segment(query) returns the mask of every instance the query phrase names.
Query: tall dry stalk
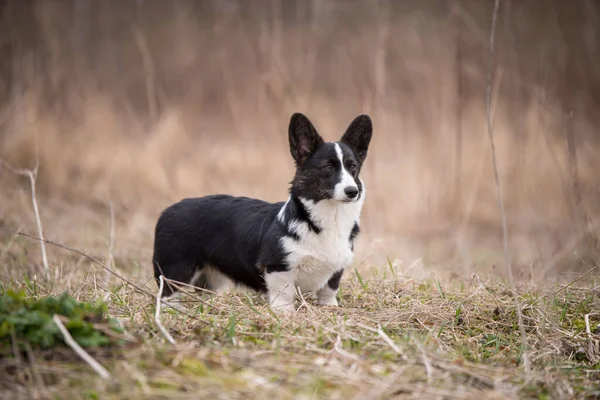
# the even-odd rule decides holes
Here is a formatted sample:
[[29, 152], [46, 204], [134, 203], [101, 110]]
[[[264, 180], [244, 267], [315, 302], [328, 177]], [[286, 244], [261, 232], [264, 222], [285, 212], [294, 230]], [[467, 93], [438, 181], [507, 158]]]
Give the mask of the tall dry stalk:
[[115, 269], [114, 252], [115, 223], [115, 217], [113, 204], [111, 200], [109, 200], [108, 203], [109, 208], [110, 224], [109, 232], [108, 250], [106, 261], [107, 270], [105, 272], [105, 284], [107, 288], [111, 275], [109, 271]]
[[577, 215], [577, 226], [579, 231], [580, 239], [586, 246], [586, 250], [591, 251], [595, 260], [600, 249], [600, 241], [597, 236], [594, 222], [587, 209], [583, 199], [579, 176], [577, 148], [574, 129], [570, 125], [572, 115], [567, 115], [565, 125], [567, 140], [569, 169], [572, 187], [571, 188], [574, 201], [575, 214]]
[[144, 70], [146, 94], [147, 99], [149, 116], [151, 121], [156, 121], [158, 114], [158, 100], [156, 92], [156, 76], [155, 69], [146, 37], [138, 26], [133, 32], [137, 46], [141, 55]]
[[45, 274], [45, 278], [49, 279], [50, 275], [50, 271], [44, 239], [43, 228], [40, 215], [36, 193], [36, 184], [39, 167], [39, 152], [37, 134], [35, 137], [35, 164], [33, 169], [26, 169], [16, 168], [1, 159], [0, 160], [0, 165], [2, 165], [11, 172], [17, 175], [28, 177], [30, 182], [31, 194], [32, 203], [39, 237], [41, 239], [40, 246], [41, 244], [42, 260]]
[[455, 183], [454, 202], [454, 207], [459, 221], [462, 217], [462, 190], [463, 142], [463, 119], [462, 108], [464, 103], [463, 96], [464, 86], [462, 68], [464, 55], [462, 41], [464, 27], [458, 12], [455, 12], [455, 44], [456, 48], [455, 57], [456, 80], [455, 121], [456, 125], [455, 138], [455, 175], [454, 179]]
[[497, 191], [499, 207], [502, 221], [504, 256], [513, 298], [515, 302], [517, 313], [519, 327], [522, 339], [523, 353], [523, 362], [527, 376], [530, 374], [530, 365], [526, 334], [523, 321], [521, 305], [517, 297], [509, 249], [508, 231], [507, 220], [504, 204], [504, 196], [502, 186], [499, 178], [498, 167], [495, 145], [494, 136], [491, 119], [491, 100], [493, 75], [495, 34], [500, 0], [495, 0], [492, 18], [492, 24], [489, 42], [488, 65], [486, 83], [486, 113], [487, 129], [490, 141], [494, 176]]

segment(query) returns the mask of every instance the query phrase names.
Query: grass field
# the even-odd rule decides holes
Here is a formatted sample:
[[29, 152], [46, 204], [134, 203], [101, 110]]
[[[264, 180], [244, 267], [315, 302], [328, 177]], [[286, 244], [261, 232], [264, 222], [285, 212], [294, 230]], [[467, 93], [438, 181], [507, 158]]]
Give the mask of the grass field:
[[[0, 1], [0, 170], [0, 399], [211, 398], [227, 399], [548, 398], [600, 399], [600, 173], [600, 77], [596, 63], [600, 52], [600, 6], [592, 1], [403, 1], [271, 0], [260, 7], [243, 0], [169, 1], [6, 1]], [[337, 140], [354, 117], [365, 112], [374, 120], [374, 134], [362, 175], [368, 187], [354, 263], [342, 279], [338, 308], [317, 307], [311, 298], [299, 299], [295, 315], [274, 315], [261, 296], [251, 293], [189, 294], [182, 312], [163, 305], [159, 325], [155, 319], [157, 286], [151, 275], [153, 228], [160, 210], [185, 197], [221, 193], [284, 201], [294, 171], [286, 132], [293, 112], [305, 112], [326, 140]], [[15, 232], [37, 233], [29, 178], [11, 172], [38, 164], [37, 191], [40, 218], [47, 238], [83, 251], [79, 253], [48, 245], [49, 277], [45, 277], [39, 243]], [[105, 380], [62, 339], [61, 323], [111, 375]], [[516, 282], [516, 297], [505, 277], [502, 215], [507, 218], [508, 246]], [[495, 4], [499, 5], [493, 58], [489, 44]], [[494, 165], [503, 190], [505, 213], [499, 212]], [[487, 122], [492, 123], [496, 147], [493, 157]], [[492, 94], [488, 111], [484, 93]]]
[[[110, 346], [89, 349], [89, 353], [110, 372], [110, 379], [103, 380], [66, 345], [47, 350], [28, 349], [20, 354], [6, 350], [0, 361], [0, 398], [20, 398], [257, 398], [329, 398], [333, 399], [424, 398], [600, 398], [600, 318], [599, 279], [592, 274], [568, 286], [558, 282], [552, 287], [533, 289], [520, 286], [518, 298], [523, 308], [530, 372], [523, 367], [523, 346], [510, 289], [502, 282], [474, 275], [465, 280], [418, 280], [404, 276], [396, 262], [374, 267], [364, 277], [355, 268], [348, 271], [341, 284], [339, 308], [317, 307], [310, 298], [299, 299], [297, 314], [279, 316], [270, 310], [261, 296], [252, 293], [190, 294], [183, 300], [185, 313], [163, 306], [160, 320], [177, 343], [170, 344], [154, 322], [156, 283], [138, 266], [117, 269], [127, 279], [108, 278], [102, 263], [65, 251], [53, 280], [3, 277], [0, 291], [21, 290], [27, 298], [39, 298], [67, 291], [80, 301], [106, 301], [109, 315], [121, 322], [124, 330]], [[38, 261], [31, 259], [34, 243], [25, 238], [3, 235], [2, 250], [4, 270], [18, 271]], [[13, 344], [24, 338], [13, 337]]]

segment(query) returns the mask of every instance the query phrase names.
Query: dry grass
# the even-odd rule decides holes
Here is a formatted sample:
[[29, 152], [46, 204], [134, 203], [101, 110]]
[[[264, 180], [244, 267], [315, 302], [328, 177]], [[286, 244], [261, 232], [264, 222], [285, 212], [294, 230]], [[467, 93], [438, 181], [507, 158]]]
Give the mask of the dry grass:
[[[522, 347], [513, 301], [508, 287], [498, 280], [484, 280], [475, 274], [467, 281], [418, 280], [406, 277], [402, 267], [392, 263], [375, 268], [370, 276], [363, 276], [356, 270], [349, 270], [341, 285], [339, 308], [317, 307], [309, 297], [298, 303], [298, 313], [288, 316], [273, 314], [260, 295], [235, 293], [191, 295], [182, 300], [187, 316], [167, 307], [162, 311], [162, 323], [179, 344], [170, 345], [154, 323], [154, 300], [121, 280], [104, 283], [104, 269], [96, 264], [77, 263], [77, 256], [64, 253], [58, 278], [51, 283], [25, 284], [24, 278], [2, 279], [3, 288], [27, 289], [29, 296], [39, 297], [67, 290], [80, 300], [105, 299], [111, 316], [120, 319], [130, 340], [124, 347], [92, 351], [92, 355], [111, 372], [112, 379], [104, 381], [67, 348], [35, 353], [29, 361], [10, 358], [1, 360], [0, 397], [5, 398], [263, 398], [431, 398], [588, 398], [600, 396], [600, 315], [599, 278], [593, 274], [568, 287], [559, 284], [536, 289], [520, 285], [518, 289], [519, 299], [524, 306], [524, 319], [532, 366], [532, 375], [526, 381], [521, 364]], [[30, 243], [19, 241], [3, 264], [17, 270], [20, 262], [31, 262], [27, 254]], [[133, 279], [133, 284], [155, 294], [157, 286], [144, 275]]]

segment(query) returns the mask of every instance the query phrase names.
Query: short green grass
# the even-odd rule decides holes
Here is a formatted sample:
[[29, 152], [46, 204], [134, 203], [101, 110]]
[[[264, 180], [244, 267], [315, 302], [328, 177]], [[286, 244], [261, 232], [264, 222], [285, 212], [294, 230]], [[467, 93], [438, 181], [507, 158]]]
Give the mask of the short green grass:
[[[46, 304], [49, 300], [66, 302], [91, 312], [100, 303], [99, 318], [89, 328], [100, 329], [113, 317], [120, 340], [100, 341], [86, 347], [89, 353], [112, 374], [109, 380], [102, 379], [58, 338], [52, 345], [42, 345], [23, 334], [11, 334], [11, 340], [29, 343], [24, 351], [7, 351], [0, 356], [0, 398], [236, 398], [326, 398], [330, 399], [445, 398], [600, 398], [600, 300], [595, 277], [568, 287], [518, 288], [528, 346], [524, 349], [511, 292], [501, 281], [473, 279], [463, 281], [415, 280], [399, 276], [390, 263], [375, 273], [352, 270], [344, 277], [339, 297], [340, 307], [317, 307], [310, 297], [298, 301], [298, 311], [290, 316], [274, 313], [259, 294], [249, 293], [202, 294], [192, 293], [182, 300], [185, 314], [163, 305], [161, 321], [177, 343], [169, 344], [154, 322], [155, 298], [114, 277], [107, 281], [105, 271], [97, 266], [67, 268], [75, 262], [66, 254], [61, 264], [62, 275], [49, 282], [21, 274], [2, 277], [1, 292], [18, 298], [24, 304]], [[130, 278], [126, 269], [118, 271], [149, 294], [156, 294], [155, 281]], [[68, 315], [58, 307], [50, 311], [65, 314], [65, 322], [79, 318], [77, 313]], [[523, 363], [524, 353], [531, 359], [531, 371], [526, 372]], [[67, 291], [69, 297], [53, 297]]]

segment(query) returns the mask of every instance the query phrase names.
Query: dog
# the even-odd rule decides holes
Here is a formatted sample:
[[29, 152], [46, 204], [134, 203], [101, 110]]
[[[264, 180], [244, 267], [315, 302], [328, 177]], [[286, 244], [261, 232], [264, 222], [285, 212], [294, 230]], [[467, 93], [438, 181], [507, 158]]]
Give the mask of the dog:
[[[153, 262], [155, 277], [158, 282], [160, 276], [212, 291], [219, 291], [228, 286], [243, 287], [267, 294], [271, 309], [287, 312], [296, 310], [293, 303], [296, 292], [316, 294], [318, 305], [338, 306], [336, 296], [344, 270], [352, 263], [355, 239], [359, 232], [360, 215], [365, 198], [365, 186], [359, 175], [367, 154], [373, 131], [371, 119], [366, 115], [356, 116], [338, 142], [325, 142], [308, 118], [302, 114], [294, 113], [289, 122], [289, 149], [297, 167], [286, 202], [271, 203], [260, 200], [221, 194], [185, 199], [166, 208], [159, 217], [155, 229]], [[175, 296], [177, 289], [166, 285], [162, 296]]]

